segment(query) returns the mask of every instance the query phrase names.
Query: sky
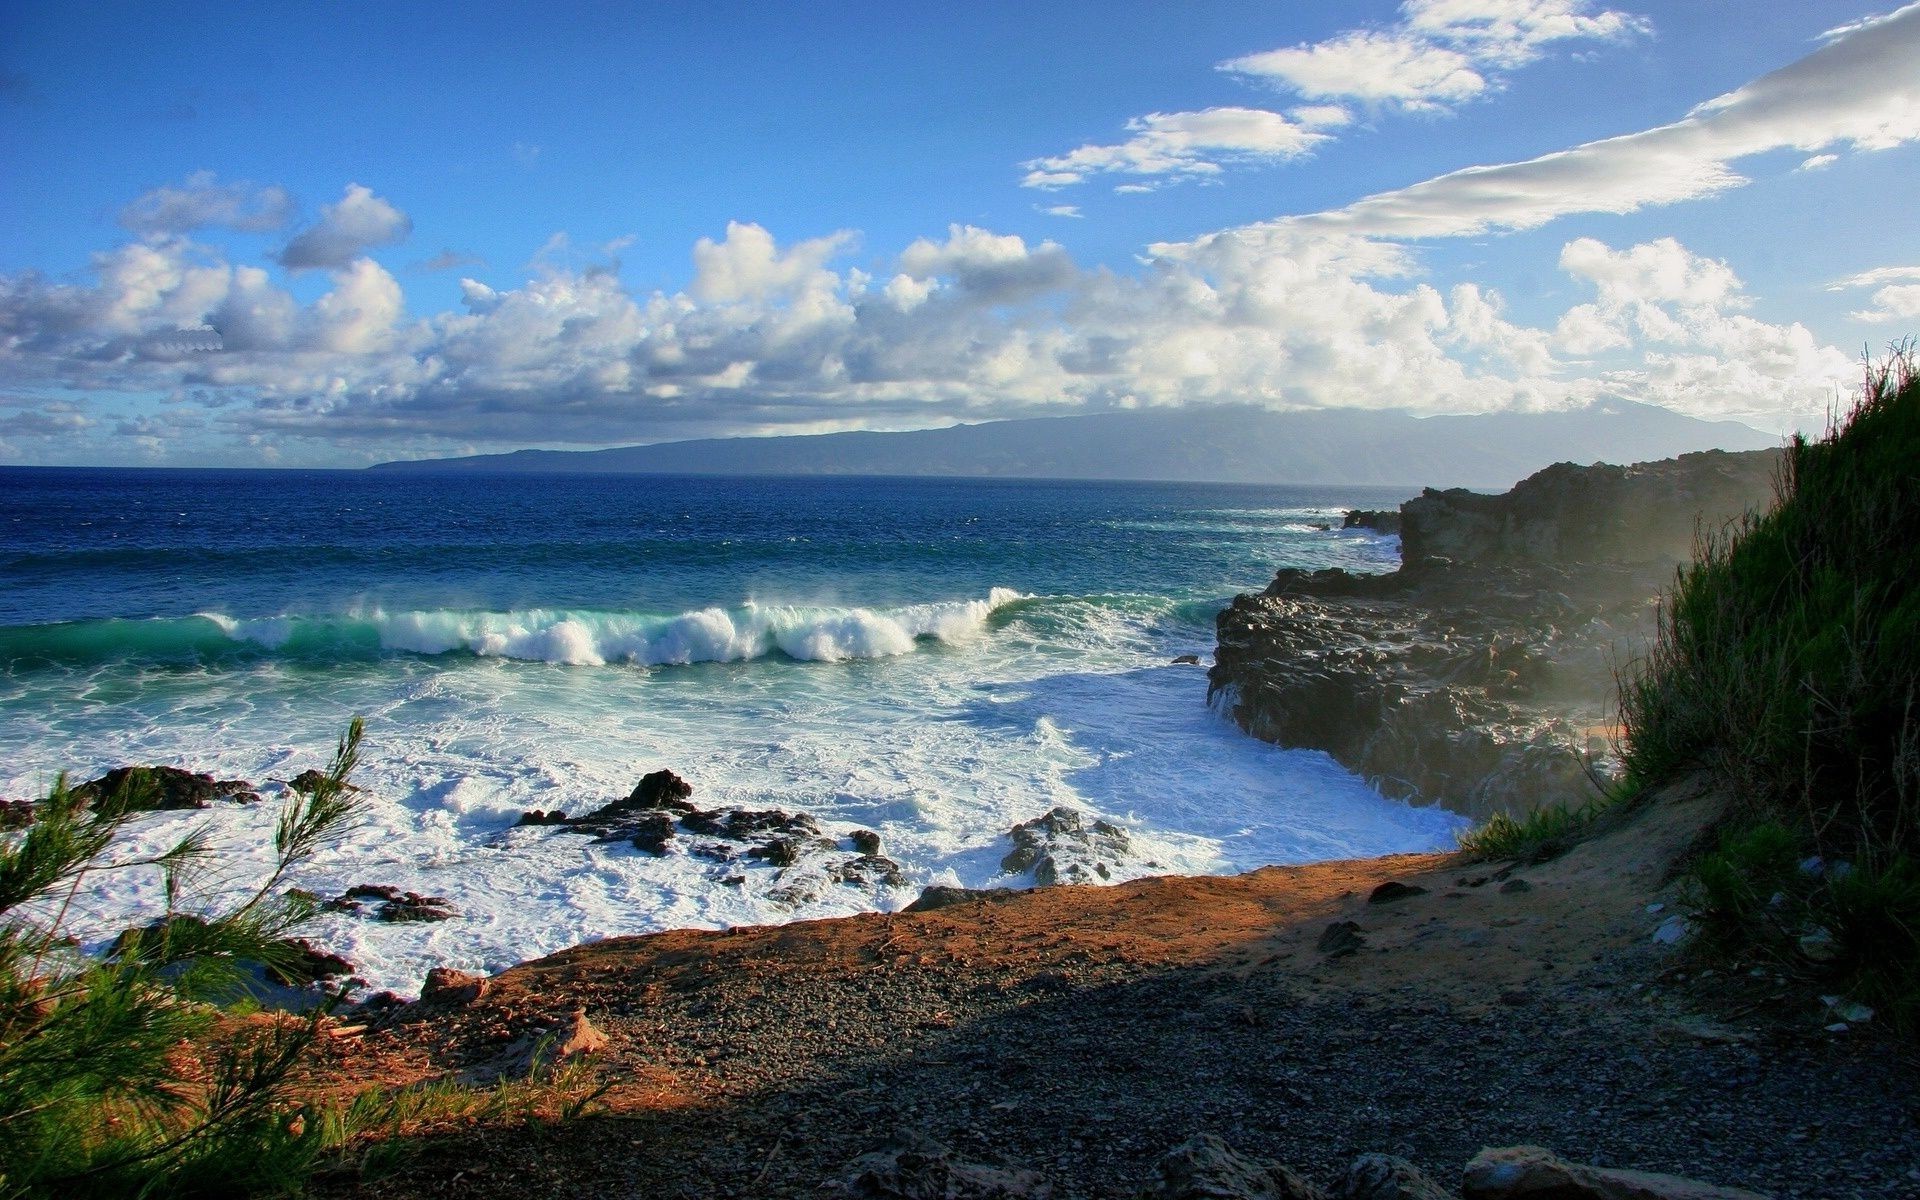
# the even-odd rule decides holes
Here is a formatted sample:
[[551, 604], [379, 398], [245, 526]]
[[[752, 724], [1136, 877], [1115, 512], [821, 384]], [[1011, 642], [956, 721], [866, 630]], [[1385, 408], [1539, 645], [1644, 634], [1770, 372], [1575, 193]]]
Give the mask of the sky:
[[713, 436], [931, 427], [991, 419], [1186, 405], [1402, 409], [1422, 414], [1556, 409], [1620, 397], [1775, 431], [1819, 429], [1873, 354], [1920, 330], [1920, 8], [1846, 0], [1408, 0], [1396, 2], [680, 3], [75, 4], [12, 0], [0, 8], [0, 464], [331, 466], [526, 447], [589, 448]]

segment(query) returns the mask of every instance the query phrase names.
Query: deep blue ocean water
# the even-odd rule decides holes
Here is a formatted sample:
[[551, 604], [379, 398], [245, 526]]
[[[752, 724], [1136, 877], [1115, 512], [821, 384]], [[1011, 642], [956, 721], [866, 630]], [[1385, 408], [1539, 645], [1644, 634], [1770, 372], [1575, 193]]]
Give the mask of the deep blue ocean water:
[[[1062, 803], [1127, 825], [1140, 861], [1118, 875], [1236, 870], [1266, 863], [1440, 846], [1456, 828], [1451, 816], [1390, 803], [1324, 758], [1253, 743], [1205, 705], [1204, 671], [1168, 665], [1179, 654], [1210, 655], [1213, 616], [1233, 592], [1260, 588], [1278, 565], [1390, 569], [1395, 540], [1338, 528], [1341, 509], [1396, 505], [1410, 490], [910, 479], [482, 475], [5, 468], [0, 485], [0, 795], [32, 795], [64, 769], [85, 777], [124, 762], [163, 762], [266, 782], [319, 763], [350, 715], [367, 717], [368, 820], [308, 871], [314, 889], [377, 881], [453, 897], [465, 916], [438, 926], [377, 927], [334, 916], [324, 931], [376, 984], [408, 990], [436, 962], [492, 969], [587, 938], [663, 927], [781, 920], [902, 904], [928, 882], [1023, 885], [997, 871], [1008, 826]], [[755, 866], [745, 886], [721, 884], [713, 864], [508, 826], [523, 808], [582, 808], [620, 794], [658, 765], [694, 781], [699, 802], [808, 810], [830, 830], [878, 829], [910, 878], [904, 889], [845, 889], [797, 908], [769, 897], [775, 869]], [[143, 818], [135, 839], [157, 845], [192, 820], [212, 820], [239, 873], [263, 855], [272, 815], [259, 809]], [[104, 927], [158, 903], [155, 880], [101, 880], [86, 897]]]

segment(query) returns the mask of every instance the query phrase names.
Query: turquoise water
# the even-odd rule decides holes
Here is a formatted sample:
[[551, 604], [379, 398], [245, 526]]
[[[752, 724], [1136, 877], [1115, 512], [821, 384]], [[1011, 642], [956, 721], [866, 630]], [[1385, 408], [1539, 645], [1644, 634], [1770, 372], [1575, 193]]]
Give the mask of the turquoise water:
[[[1388, 569], [1398, 558], [1392, 538], [1319, 528], [1346, 508], [1397, 504], [1402, 490], [990, 481], [529, 476], [406, 476], [355, 473], [0, 469], [0, 716], [0, 795], [33, 795], [63, 769], [84, 777], [126, 762], [162, 762], [265, 782], [319, 763], [351, 715], [367, 718], [367, 820], [298, 881], [318, 891], [371, 881], [449, 896], [465, 915], [441, 925], [386, 927], [330, 915], [316, 930], [378, 985], [408, 990], [435, 963], [492, 969], [589, 938], [668, 927], [773, 921], [899, 906], [929, 882], [1026, 886], [997, 872], [1008, 827], [1061, 803], [1126, 825], [1138, 854], [1115, 878], [1428, 848], [1451, 840], [1453, 817], [1388, 802], [1320, 755], [1281, 751], [1246, 738], [1205, 706], [1205, 672], [1169, 663], [1183, 653], [1210, 661], [1213, 616], [1232, 593], [1262, 586], [1276, 565]], [[796, 907], [769, 896], [775, 869], [754, 865], [742, 886], [718, 882], [738, 869], [510, 825], [527, 808], [580, 810], [626, 792], [641, 774], [666, 765], [694, 783], [698, 803], [807, 810], [831, 832], [876, 828], [910, 880], [902, 889], [845, 887]], [[212, 821], [236, 880], [265, 857], [268, 810], [142, 817], [130, 845], [157, 845], [195, 821]], [[159, 904], [158, 881], [134, 874], [95, 882], [83, 900], [103, 929]]]

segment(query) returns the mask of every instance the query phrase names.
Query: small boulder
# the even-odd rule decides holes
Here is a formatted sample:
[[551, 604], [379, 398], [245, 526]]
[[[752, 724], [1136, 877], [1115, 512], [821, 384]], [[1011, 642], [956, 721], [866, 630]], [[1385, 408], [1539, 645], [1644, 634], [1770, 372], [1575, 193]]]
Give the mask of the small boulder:
[[1383, 904], [1429, 893], [1427, 888], [1391, 880], [1378, 885], [1370, 894], [1367, 903], [1374, 905]]
[[32, 801], [0, 800], [0, 831], [19, 829], [29, 826], [36, 818], [36, 806]]
[[669, 769], [661, 769], [644, 775], [627, 798], [627, 804], [644, 809], [665, 809], [684, 812], [693, 810], [688, 800], [693, 793], [693, 787]]
[[568, 820], [564, 810], [556, 809], [549, 811], [535, 809], [523, 811], [515, 826], [554, 826], [566, 824]]
[[853, 832], [850, 836], [850, 841], [854, 849], [863, 855], [880, 855], [882, 848], [881, 834], [873, 831], [861, 829]]
[[891, 859], [875, 854], [862, 854], [831, 866], [828, 870], [830, 876], [840, 883], [857, 886], [899, 886], [905, 879], [898, 863]]
[[1333, 1200], [1455, 1200], [1450, 1193], [1405, 1159], [1385, 1154], [1368, 1154], [1355, 1159], [1333, 1194]]
[[1004, 902], [1024, 893], [1009, 889], [975, 889], [946, 885], [931, 885], [923, 890], [917, 899], [905, 907], [904, 912], [928, 912], [960, 905]]
[[[310, 795], [326, 782], [328, 776], [316, 769], [306, 769], [287, 782], [287, 787], [294, 792], [304, 795]], [[350, 783], [342, 783], [341, 788], [347, 792], [356, 792], [360, 790], [357, 786]]]
[[1542, 1147], [1519, 1146], [1482, 1150], [1465, 1168], [1463, 1184], [1464, 1200], [1771, 1200], [1763, 1194], [1741, 1189], [1721, 1187], [1666, 1174], [1597, 1167], [1563, 1160]]
[[1010, 1165], [960, 1159], [948, 1146], [914, 1130], [902, 1130], [881, 1147], [854, 1160], [846, 1189], [850, 1195], [878, 1200], [1048, 1200], [1054, 1194], [1050, 1183], [1035, 1173]]
[[473, 1003], [482, 998], [490, 988], [490, 981], [486, 976], [444, 967], [436, 967], [428, 971], [422, 984], [420, 998], [422, 1002], [461, 1006]]
[[1365, 945], [1364, 930], [1357, 923], [1350, 921], [1339, 921], [1329, 925], [1317, 941], [1316, 948], [1330, 958], [1342, 958], [1356, 953]]
[[1281, 1164], [1240, 1155], [1214, 1134], [1198, 1134], [1168, 1152], [1154, 1165], [1152, 1182], [1138, 1194], [1138, 1200], [1328, 1200], [1324, 1192]]
[[340, 955], [324, 950], [301, 938], [286, 938], [277, 943], [284, 950], [284, 958], [264, 964], [267, 976], [274, 982], [291, 987], [305, 987], [322, 981], [353, 975], [354, 965]]
[[1198, 655], [1192, 654], [1184, 654], [1176, 657], [1172, 660], [1172, 665], [1201, 665], [1201, 661]]

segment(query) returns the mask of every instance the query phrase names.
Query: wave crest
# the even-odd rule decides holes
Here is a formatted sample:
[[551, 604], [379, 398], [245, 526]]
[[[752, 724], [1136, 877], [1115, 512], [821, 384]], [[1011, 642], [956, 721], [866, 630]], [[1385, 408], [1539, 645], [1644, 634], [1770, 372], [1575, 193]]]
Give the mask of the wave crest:
[[795, 660], [832, 662], [910, 654], [921, 641], [960, 642], [983, 631], [995, 611], [1027, 598], [1010, 589], [994, 588], [987, 598], [885, 608], [747, 604], [732, 608], [712, 607], [676, 614], [541, 609], [507, 612], [440, 610], [391, 613], [373, 610], [342, 615], [239, 618], [208, 612], [185, 618], [98, 621], [0, 630], [0, 661], [96, 661], [115, 658], [208, 659], [249, 652], [321, 660], [363, 659], [393, 652], [435, 656], [454, 653], [582, 666], [622, 662], [645, 666], [750, 660], [780, 654]]

